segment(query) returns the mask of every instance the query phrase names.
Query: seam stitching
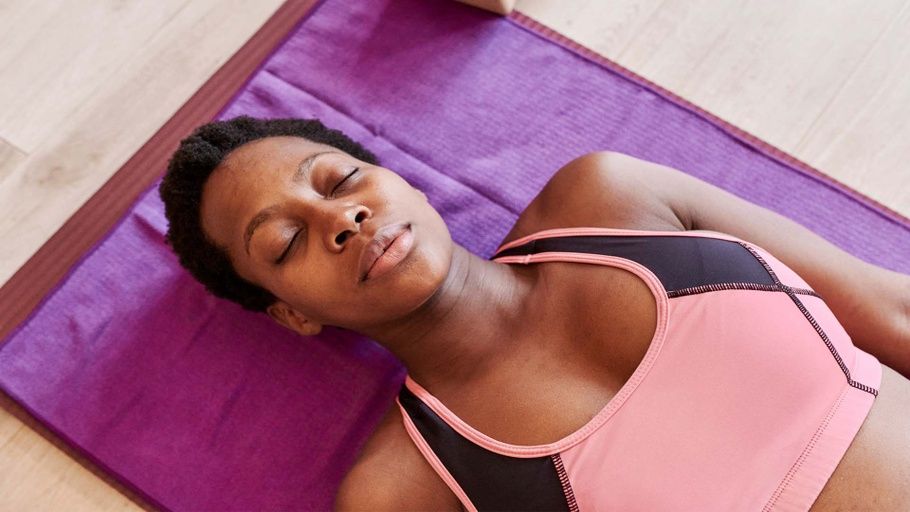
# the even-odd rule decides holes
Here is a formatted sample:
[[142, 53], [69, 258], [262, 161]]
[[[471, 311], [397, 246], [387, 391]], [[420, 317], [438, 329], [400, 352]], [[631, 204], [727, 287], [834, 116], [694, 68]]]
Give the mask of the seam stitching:
[[570, 512], [579, 512], [579, 508], [565, 468], [559, 453], [556, 453], [550, 456], [556, 469], [559, 480], [562, 487], [563, 493], [566, 499], [567, 505]]
[[684, 288], [668, 291], [668, 297], [672, 298], [677, 297], [715, 291], [735, 289], [744, 289], [760, 291], [783, 292], [815, 296], [815, 297], [822, 298], [818, 293], [811, 289], [795, 288], [780, 284], [768, 285], [768, 284], [745, 282], [728, 282], [724, 283], [715, 283]]
[[763, 512], [767, 512], [772, 508], [783, 493], [789, 486], [793, 478], [814, 448], [818, 441], [826, 430], [830, 421], [842, 403], [848, 388], [845, 388], [833, 405], [822, 422], [819, 426], [806, 447], [794, 463], [781, 483], [775, 491], [768, 503], [763, 508]]
[[[856, 381], [852, 379], [850, 372], [837, 350], [825, 332], [817, 322], [805, 306], [792, 291], [788, 286], [784, 290], [816, 331], [829, 350], [838, 365], [845, 376], [848, 384], [853, 387], [876, 396], [878, 395], [878, 390]], [[748, 244], [743, 242], [738, 242], [744, 247], [751, 252], [756, 259], [764, 266], [766, 270], [777, 285], [783, 286], [779, 279], [771, 267], [759, 253]]]

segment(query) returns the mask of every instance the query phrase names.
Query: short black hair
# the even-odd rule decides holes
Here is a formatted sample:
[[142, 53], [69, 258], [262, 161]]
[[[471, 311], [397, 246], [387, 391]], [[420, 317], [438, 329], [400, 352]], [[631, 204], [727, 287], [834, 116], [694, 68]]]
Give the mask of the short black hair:
[[166, 173], [157, 189], [165, 207], [165, 215], [169, 224], [165, 240], [178, 256], [180, 264], [212, 294], [239, 303], [244, 309], [261, 312], [276, 301], [276, 297], [269, 291], [240, 277], [230, 262], [226, 249], [218, 246], [205, 235], [201, 225], [200, 210], [203, 188], [207, 179], [231, 151], [248, 142], [272, 136], [294, 136], [335, 147], [358, 159], [374, 165], [379, 162], [375, 155], [340, 131], [328, 128], [317, 119], [284, 118], [280, 119], [259, 119], [247, 116], [240, 116], [228, 120], [211, 122], [196, 128], [188, 137], [184, 138], [169, 160]]

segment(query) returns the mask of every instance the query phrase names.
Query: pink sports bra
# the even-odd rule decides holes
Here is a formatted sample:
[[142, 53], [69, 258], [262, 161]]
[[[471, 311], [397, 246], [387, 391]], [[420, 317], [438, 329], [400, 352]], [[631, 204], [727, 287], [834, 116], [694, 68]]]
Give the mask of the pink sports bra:
[[643, 231], [609, 228], [572, 228], [541, 231], [502, 245], [491, 259], [508, 265], [566, 261], [612, 266], [630, 271], [645, 281], [657, 300], [657, 327], [644, 358], [622, 388], [587, 424], [563, 439], [546, 445], [520, 446], [494, 440], [465, 423], [408, 376], [397, 398], [407, 431], [422, 454], [468, 510], [664, 511], [669, 510], [730, 511], [804, 511], [810, 508], [848, 448], [870, 410], [881, 382], [882, 368], [877, 358], [857, 348], [820, 296], [791, 269], [758, 246], [724, 233], [709, 231]]

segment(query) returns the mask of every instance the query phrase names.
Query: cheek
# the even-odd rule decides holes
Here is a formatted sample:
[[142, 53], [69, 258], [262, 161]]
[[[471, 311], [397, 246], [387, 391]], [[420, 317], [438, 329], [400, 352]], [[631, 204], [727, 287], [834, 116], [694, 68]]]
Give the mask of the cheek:
[[337, 275], [337, 270], [326, 270], [322, 264], [313, 264], [308, 261], [301, 262], [292, 257], [272, 276], [269, 285], [269, 289], [282, 300], [290, 304], [300, 312], [318, 315], [321, 306], [328, 302], [333, 302], [333, 290], [338, 290]]

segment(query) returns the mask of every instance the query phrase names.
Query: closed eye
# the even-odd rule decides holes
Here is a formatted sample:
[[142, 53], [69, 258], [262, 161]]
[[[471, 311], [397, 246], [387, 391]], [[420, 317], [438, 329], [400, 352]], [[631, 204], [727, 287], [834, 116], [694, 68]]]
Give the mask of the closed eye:
[[287, 246], [283, 252], [275, 262], [275, 264], [281, 264], [286, 258], [290, 251], [290, 250], [297, 238], [304, 229], [299, 229], [291, 239]]
[[334, 186], [330, 192], [329, 196], [334, 196], [336, 190], [340, 187], [352, 176], [361, 169], [357, 166], [354, 170], [347, 175]]
[[[275, 264], [280, 264], [284, 262], [297, 238], [304, 229], [301, 229], [296, 232], [281, 255], [275, 260]], [[360, 168], [356, 167], [333, 187], [329, 195], [333, 197], [337, 190], [343, 186], [348, 179], [360, 170]]]

